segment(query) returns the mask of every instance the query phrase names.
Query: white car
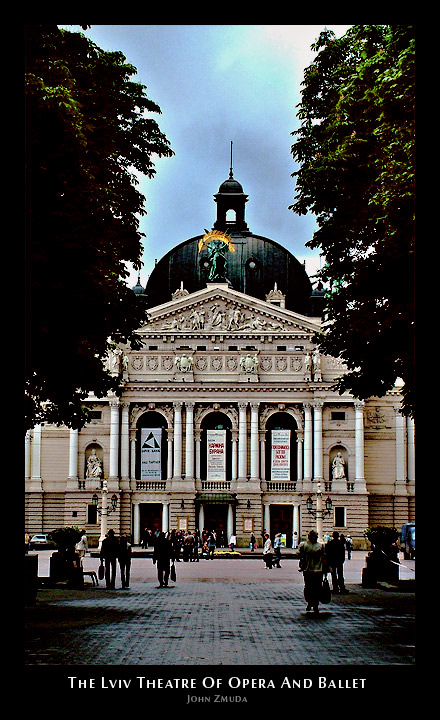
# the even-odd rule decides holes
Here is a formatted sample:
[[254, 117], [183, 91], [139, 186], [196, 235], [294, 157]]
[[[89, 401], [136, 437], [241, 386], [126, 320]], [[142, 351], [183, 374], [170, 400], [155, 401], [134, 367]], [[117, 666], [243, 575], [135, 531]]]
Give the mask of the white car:
[[35, 534], [31, 539], [29, 544], [31, 550], [38, 548], [42, 549], [47, 548], [47, 549], [53, 547], [53, 543], [49, 539], [47, 534]]

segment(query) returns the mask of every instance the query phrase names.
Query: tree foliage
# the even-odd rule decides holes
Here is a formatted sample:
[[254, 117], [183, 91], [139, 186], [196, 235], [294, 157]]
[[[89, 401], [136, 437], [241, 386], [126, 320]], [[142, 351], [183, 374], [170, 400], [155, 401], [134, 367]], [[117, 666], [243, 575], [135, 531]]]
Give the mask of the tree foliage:
[[136, 71], [120, 52], [105, 52], [80, 33], [63, 31], [55, 25], [28, 25], [26, 29], [25, 57], [26, 123], [26, 344], [25, 357], [26, 429], [42, 421], [64, 423], [72, 427], [81, 427], [88, 418], [82, 402], [91, 390], [100, 398], [110, 391], [118, 392], [120, 379], [111, 377], [104, 368], [103, 360], [112, 343], [129, 341], [136, 348], [134, 332], [146, 317], [144, 309], [124, 280], [128, 277], [127, 262], [140, 269], [142, 249], [139, 227], [140, 217], [145, 214], [144, 197], [137, 188], [136, 171], [152, 178], [155, 173], [153, 158], [174, 155], [151, 113], [161, 113], [160, 108], [146, 96], [146, 86], [131, 80]]
[[292, 155], [298, 163], [295, 202], [290, 208], [298, 214], [315, 213], [318, 228], [308, 246], [320, 249], [325, 262], [317, 277], [326, 287], [326, 321], [318, 341], [323, 352], [341, 358], [349, 370], [338, 382], [340, 392], [349, 391], [359, 398], [382, 396], [394, 387], [397, 378], [403, 379], [403, 413], [414, 415], [414, 293], [415, 161], [415, 30], [413, 26], [354, 26], [339, 40], [330, 30], [323, 31], [311, 49], [317, 53], [313, 62], [305, 71], [299, 114], [300, 126], [293, 134]]

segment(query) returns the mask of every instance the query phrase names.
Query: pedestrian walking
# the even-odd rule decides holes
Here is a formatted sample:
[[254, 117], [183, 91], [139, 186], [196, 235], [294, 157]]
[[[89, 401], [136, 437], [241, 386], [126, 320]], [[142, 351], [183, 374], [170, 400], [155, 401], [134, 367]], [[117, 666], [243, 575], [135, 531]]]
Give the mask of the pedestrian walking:
[[119, 553], [119, 543], [112, 528], [108, 532], [106, 537], [102, 540], [100, 555], [101, 564], [105, 564], [105, 573], [106, 589], [115, 589], [116, 568], [116, 564]]
[[353, 543], [352, 539], [350, 535], [346, 535], [345, 538], [345, 545], [347, 552], [347, 559], [351, 559], [351, 555], [353, 548]]
[[251, 534], [250, 543], [251, 550], [253, 553], [256, 547], [256, 539], [254, 533]]
[[192, 560], [195, 562], [199, 562], [199, 548], [201, 544], [199, 529], [196, 529], [194, 534], [193, 555]]
[[276, 533], [273, 546], [274, 554], [273, 563], [273, 567], [281, 568], [280, 562], [281, 558], [281, 550], [282, 544], [281, 533]]
[[272, 543], [270, 537], [267, 532], [264, 536], [263, 556], [263, 560], [265, 563], [267, 569], [272, 569], [273, 551]]
[[231, 534], [229, 542], [229, 546], [232, 552], [234, 550], [236, 543], [236, 538], [235, 534]]
[[299, 550], [300, 555], [299, 570], [303, 572], [304, 584], [304, 596], [307, 603], [306, 611], [313, 610], [315, 614], [319, 614], [319, 602], [323, 579], [323, 575], [327, 572], [327, 568], [324, 545], [318, 542], [318, 536], [315, 530], [311, 530], [308, 534], [308, 540], [300, 543]]
[[164, 587], [168, 587], [168, 583], [170, 572], [170, 565], [172, 554], [172, 550], [171, 541], [166, 537], [164, 532], [162, 530], [157, 538], [154, 546], [153, 557], [153, 564], [156, 564], [159, 584], [159, 588]]
[[129, 589], [130, 578], [131, 560], [131, 545], [128, 538], [127, 534], [123, 534], [120, 539], [119, 544], [119, 557], [118, 555], [120, 569], [121, 581], [122, 589]]
[[329, 566], [331, 570], [332, 584], [332, 593], [339, 594], [348, 592], [345, 587], [343, 567], [345, 559], [345, 543], [343, 539], [341, 539], [338, 532], [335, 530], [332, 534], [332, 539], [325, 545], [325, 550]]

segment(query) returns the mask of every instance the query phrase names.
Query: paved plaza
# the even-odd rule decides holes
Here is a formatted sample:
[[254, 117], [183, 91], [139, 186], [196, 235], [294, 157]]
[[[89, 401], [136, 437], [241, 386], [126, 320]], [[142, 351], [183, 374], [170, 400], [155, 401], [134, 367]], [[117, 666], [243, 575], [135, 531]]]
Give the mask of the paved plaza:
[[[325, 666], [393, 665], [406, 666], [414, 664], [414, 592], [389, 588], [365, 589], [361, 587], [361, 574], [366, 552], [354, 552], [351, 560], [345, 561], [345, 575], [349, 594], [332, 597], [330, 605], [322, 605], [319, 617], [307, 612], [303, 594], [303, 582], [296, 559], [284, 559], [281, 569], [266, 570], [261, 559], [253, 558], [202, 560], [198, 563], [177, 563], [177, 582], [167, 589], [157, 589], [156, 569], [149, 557], [133, 557], [130, 589], [120, 590], [119, 573], [115, 590], [107, 590], [102, 580], [97, 587], [87, 583], [84, 590], [43, 588], [38, 591], [36, 604], [26, 608], [25, 665], [32, 666], [296, 666], [314, 664]], [[415, 561], [405, 561], [400, 570], [400, 579], [414, 580]], [[39, 552], [39, 576], [48, 575], [49, 551]], [[84, 561], [84, 569], [97, 569], [99, 559], [87, 556]]]

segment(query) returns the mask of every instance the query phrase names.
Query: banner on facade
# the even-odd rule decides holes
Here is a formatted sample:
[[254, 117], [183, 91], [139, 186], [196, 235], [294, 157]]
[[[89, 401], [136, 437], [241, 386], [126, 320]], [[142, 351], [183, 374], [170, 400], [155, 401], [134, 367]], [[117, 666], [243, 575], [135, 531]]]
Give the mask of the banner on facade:
[[141, 428], [141, 479], [161, 479], [162, 475], [161, 460], [162, 428]]
[[226, 480], [226, 430], [207, 430], [207, 480]]
[[271, 480], [290, 480], [290, 440], [291, 430], [272, 430], [272, 437], [271, 470]]

